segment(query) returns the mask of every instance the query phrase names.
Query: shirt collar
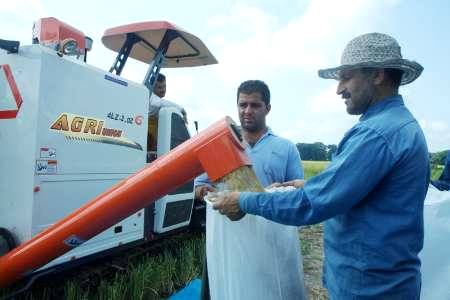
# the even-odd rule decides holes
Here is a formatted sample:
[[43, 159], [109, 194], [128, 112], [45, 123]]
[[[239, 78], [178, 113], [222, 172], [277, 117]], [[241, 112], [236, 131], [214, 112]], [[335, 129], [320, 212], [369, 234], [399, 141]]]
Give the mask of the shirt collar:
[[361, 116], [359, 120], [362, 121], [366, 120], [372, 116], [375, 115], [384, 110], [388, 107], [395, 106], [404, 105], [403, 99], [401, 95], [396, 95], [394, 96], [390, 96], [382, 99], [376, 103], [368, 107], [368, 108], [365, 113]]
[[268, 129], [258, 140], [254, 145], [253, 147], [251, 146], [246, 142], [245, 141], [245, 145], [246, 145], [250, 148], [254, 148], [267, 137], [270, 135], [274, 135], [274, 134], [270, 128], [268, 126]]

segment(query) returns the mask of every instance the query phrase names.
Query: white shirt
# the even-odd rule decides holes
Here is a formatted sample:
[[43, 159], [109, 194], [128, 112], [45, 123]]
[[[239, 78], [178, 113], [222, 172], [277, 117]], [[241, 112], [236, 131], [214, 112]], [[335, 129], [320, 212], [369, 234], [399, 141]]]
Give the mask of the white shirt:
[[174, 107], [178, 109], [181, 112], [185, 111], [183, 107], [171, 101], [164, 99], [160, 98], [160, 97], [153, 93], [150, 97], [149, 104], [149, 116], [158, 115], [159, 111], [161, 107]]

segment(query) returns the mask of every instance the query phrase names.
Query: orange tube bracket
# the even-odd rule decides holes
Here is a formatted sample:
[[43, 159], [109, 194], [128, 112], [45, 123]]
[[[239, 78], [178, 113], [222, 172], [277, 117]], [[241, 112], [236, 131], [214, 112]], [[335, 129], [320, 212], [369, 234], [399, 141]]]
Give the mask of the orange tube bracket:
[[242, 141], [234, 123], [231, 118], [227, 117], [214, 124], [131, 176], [116, 184], [75, 211], [29, 240], [0, 258], [0, 287], [6, 287], [38, 268], [76, 247], [106, 229], [146, 206], [204, 172], [214, 181], [219, 178], [242, 166], [251, 164], [245, 153]]

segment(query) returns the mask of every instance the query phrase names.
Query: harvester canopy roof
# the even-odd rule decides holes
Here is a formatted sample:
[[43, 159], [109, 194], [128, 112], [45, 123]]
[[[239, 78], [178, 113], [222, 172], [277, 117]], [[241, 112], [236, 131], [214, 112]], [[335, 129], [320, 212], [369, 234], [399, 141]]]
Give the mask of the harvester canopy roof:
[[134, 45], [130, 52], [129, 56], [145, 63], [150, 63], [154, 58], [166, 32], [170, 30], [175, 32], [178, 36], [171, 41], [166, 53], [162, 67], [188, 67], [208, 65], [217, 63], [217, 61], [202, 41], [197, 37], [171, 23], [164, 21], [150, 21], [120, 26], [112, 28], [106, 30], [102, 38], [103, 43], [107, 48], [116, 52], [120, 51], [126, 40], [128, 34], [134, 34], [141, 40]]

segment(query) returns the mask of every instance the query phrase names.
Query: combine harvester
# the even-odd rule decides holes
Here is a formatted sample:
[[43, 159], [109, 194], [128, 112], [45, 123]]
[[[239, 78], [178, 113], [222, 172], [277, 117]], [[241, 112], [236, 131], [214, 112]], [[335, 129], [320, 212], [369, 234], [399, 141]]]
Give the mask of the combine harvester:
[[[0, 287], [5, 287], [22, 278], [104, 255], [114, 250], [152, 240], [174, 231], [186, 228], [194, 221], [192, 215], [199, 207], [194, 204], [192, 179], [205, 170], [213, 178], [218, 178], [243, 165], [248, 164], [238, 133], [231, 119], [226, 118], [192, 138], [180, 112], [174, 108], [162, 108], [156, 120], [150, 121], [147, 115], [150, 95], [161, 67], [189, 67], [213, 64], [218, 62], [199, 38], [167, 22], [144, 22], [107, 29], [102, 39], [104, 46], [118, 53], [109, 73], [86, 63], [86, 57], [93, 41], [78, 30], [54, 18], [44, 18], [35, 23], [32, 46], [19, 46], [19, 42], [0, 40], [0, 179]], [[128, 57], [150, 64], [142, 85], [120, 76]], [[157, 136], [157, 143], [153, 149], [148, 136]], [[227, 162], [227, 166], [219, 166], [217, 159]], [[156, 157], [156, 161], [147, 161], [147, 157]], [[148, 125], [157, 123], [157, 128]]]

